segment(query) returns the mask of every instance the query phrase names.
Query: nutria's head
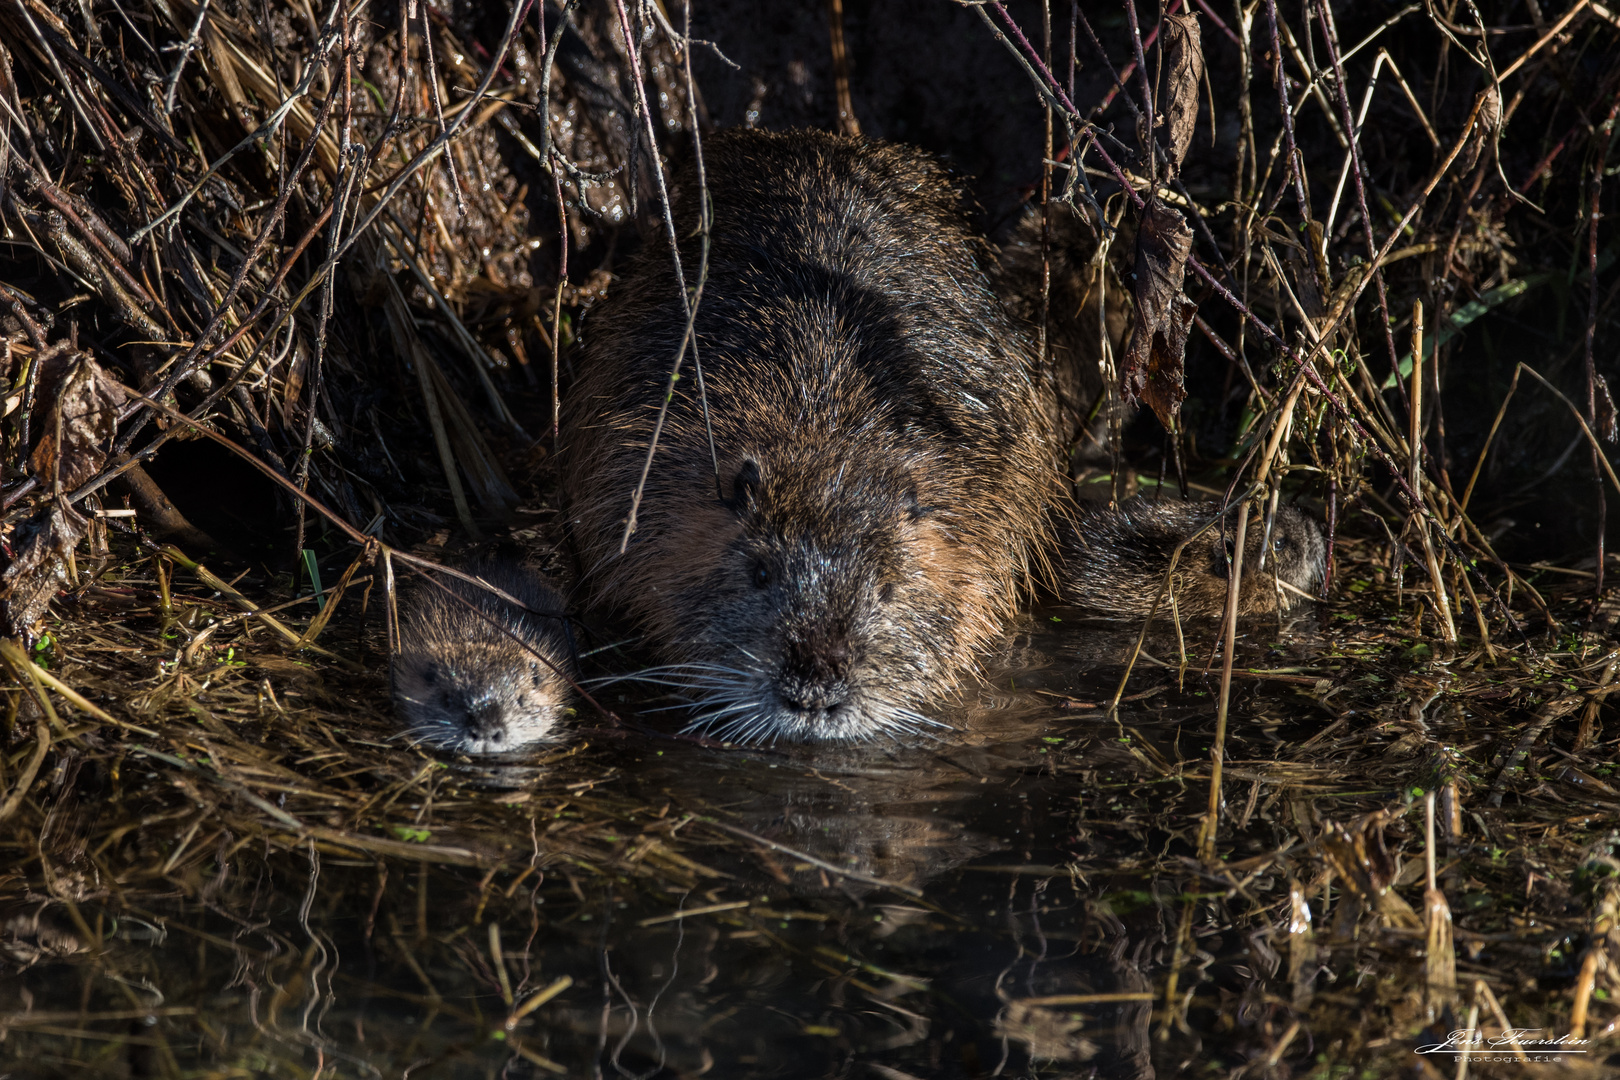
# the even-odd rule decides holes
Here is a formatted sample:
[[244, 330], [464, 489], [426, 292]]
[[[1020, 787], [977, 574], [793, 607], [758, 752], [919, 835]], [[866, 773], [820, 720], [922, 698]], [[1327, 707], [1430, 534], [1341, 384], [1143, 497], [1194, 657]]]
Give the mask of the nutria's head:
[[[1241, 615], [1289, 608], [1303, 601], [1302, 593], [1309, 593], [1321, 580], [1325, 567], [1325, 545], [1319, 530], [1305, 514], [1295, 507], [1279, 506], [1268, 534], [1263, 519], [1249, 521], [1246, 532]], [[1213, 559], [1222, 590], [1229, 573], [1232, 536], [1215, 537]], [[1286, 587], [1278, 589], [1274, 579]]]
[[898, 451], [865, 453], [859, 445], [818, 446], [808, 437], [792, 445], [755, 448], [724, 463], [721, 497], [677, 512], [639, 562], [650, 589], [639, 607], [675, 662], [643, 676], [684, 690], [695, 711], [692, 729], [733, 742], [839, 741], [894, 737], [941, 725], [917, 710], [945, 693], [997, 625], [984, 575], [973, 573], [973, 550], [950, 540], [958, 525], [945, 507], [930, 504], [931, 467]]
[[1326, 549], [1323, 537], [1313, 521], [1301, 511], [1293, 507], [1279, 507], [1272, 526], [1266, 561], [1262, 566], [1274, 564], [1274, 572], [1281, 580], [1303, 592], [1309, 592], [1320, 583], [1326, 566]]
[[559, 671], [571, 672], [571, 658], [560, 618], [537, 615], [534, 611], [561, 613], [561, 599], [520, 567], [490, 565], [468, 571], [524, 602], [527, 612], [482, 589], [445, 578], [449, 593], [424, 582], [400, 616], [400, 647], [392, 662], [393, 695], [408, 738], [441, 750], [472, 755], [508, 753], [558, 737], [560, 723], [569, 713], [569, 685]]

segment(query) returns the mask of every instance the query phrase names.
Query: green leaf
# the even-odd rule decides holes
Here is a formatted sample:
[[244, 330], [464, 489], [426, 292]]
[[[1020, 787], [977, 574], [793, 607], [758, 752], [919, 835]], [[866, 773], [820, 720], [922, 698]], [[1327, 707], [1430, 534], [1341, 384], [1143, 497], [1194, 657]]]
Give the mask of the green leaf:
[[301, 556], [303, 567], [309, 578], [315, 597], [318, 611], [324, 609], [325, 598], [323, 592], [317, 559], [312, 549], [306, 548], [301, 550]]
[[[1426, 335], [1423, 345], [1426, 360], [1432, 358], [1437, 347], [1454, 337], [1470, 324], [1496, 307], [1550, 280], [1553, 275], [1549, 273], [1540, 273], [1521, 279], [1511, 281], [1482, 293], [1479, 299], [1465, 304], [1445, 318], [1437, 333]], [[1401, 359], [1398, 366], [1400, 378], [1409, 378], [1412, 370], [1412, 356], [1409, 351]], [[1392, 373], [1386, 378], [1382, 390], [1395, 389], [1397, 376]]]

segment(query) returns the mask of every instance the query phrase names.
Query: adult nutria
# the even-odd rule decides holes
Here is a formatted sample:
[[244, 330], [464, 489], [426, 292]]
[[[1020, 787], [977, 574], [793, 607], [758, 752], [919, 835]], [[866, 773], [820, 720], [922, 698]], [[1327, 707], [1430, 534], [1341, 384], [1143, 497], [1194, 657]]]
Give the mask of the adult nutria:
[[[1072, 530], [1066, 529], [1061, 554], [1061, 597], [1067, 602], [1113, 616], [1141, 618], [1152, 610], [1176, 546], [1216, 519], [1219, 504], [1205, 501], [1151, 500], [1136, 498], [1111, 509], [1100, 505], [1079, 511]], [[1268, 532], [1264, 520], [1252, 518], [1247, 527], [1239, 597], [1239, 614], [1245, 616], [1287, 609], [1302, 598], [1277, 582], [1304, 593], [1319, 582], [1325, 565], [1325, 546], [1317, 526], [1298, 509], [1279, 506]], [[1184, 547], [1172, 583], [1175, 613], [1184, 618], [1219, 618], [1224, 612], [1228, 591], [1232, 528], [1231, 520], [1215, 524]], [[1169, 595], [1159, 605], [1160, 616], [1172, 613]]]
[[487, 590], [456, 579], [438, 578], [444, 589], [425, 582], [417, 586], [400, 617], [400, 646], [391, 663], [393, 697], [407, 737], [438, 749], [472, 755], [510, 752], [554, 737], [557, 724], [567, 712], [574, 666], [559, 595], [530, 569], [516, 561], [491, 561], [472, 565], [465, 571], [523, 603], [521, 609]]
[[[571, 391], [561, 468], [570, 521], [594, 601], [637, 622], [666, 666], [642, 675], [682, 688], [694, 702], [694, 727], [734, 741], [849, 740], [901, 735], [935, 723], [918, 710], [947, 694], [1001, 630], [1050, 538], [1049, 508], [1062, 497], [1058, 441], [1034, 383], [1030, 340], [996, 296], [988, 277], [992, 252], [968, 225], [961, 193], [940, 163], [918, 150], [815, 132], [731, 130], [709, 138], [703, 150], [714, 221], [694, 344], [672, 397], [626, 551], [619, 546], [687, 317], [666, 246], [650, 243], [587, 322], [580, 381]], [[700, 259], [698, 179], [691, 166], [675, 174], [670, 194], [688, 283], [696, 286]], [[691, 360], [700, 358], [719, 471], [717, 477]]]

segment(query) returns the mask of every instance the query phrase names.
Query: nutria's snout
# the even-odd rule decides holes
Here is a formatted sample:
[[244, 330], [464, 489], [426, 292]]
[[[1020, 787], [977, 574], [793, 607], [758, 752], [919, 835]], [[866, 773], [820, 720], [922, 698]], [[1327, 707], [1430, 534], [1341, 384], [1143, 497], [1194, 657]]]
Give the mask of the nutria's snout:
[[851, 653], [847, 634], [834, 632], [817, 641], [790, 641], [787, 645], [777, 684], [779, 694], [785, 706], [813, 718], [831, 714], [849, 699], [851, 691], [847, 678]]
[[520, 564], [492, 563], [471, 567], [468, 572], [523, 602], [526, 611], [483, 589], [457, 580], [447, 582], [448, 593], [429, 584], [419, 585], [402, 614], [400, 647], [392, 662], [393, 697], [408, 738], [440, 750], [471, 755], [505, 754], [557, 738], [569, 711], [569, 685], [563, 673], [572, 674], [572, 654], [563, 624], [561, 597]]

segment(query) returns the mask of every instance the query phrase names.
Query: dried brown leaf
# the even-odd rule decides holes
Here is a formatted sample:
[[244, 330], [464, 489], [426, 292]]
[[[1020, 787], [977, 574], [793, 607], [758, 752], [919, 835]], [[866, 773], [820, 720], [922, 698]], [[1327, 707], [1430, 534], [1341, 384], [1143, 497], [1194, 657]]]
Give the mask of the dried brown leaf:
[[1204, 70], [1200, 27], [1196, 12], [1165, 15], [1165, 53], [1166, 91], [1162, 102], [1168, 138], [1168, 148], [1172, 168], [1178, 172], [1192, 141], [1199, 111], [1199, 92]]
[[1467, 143], [1459, 159], [1460, 172], [1466, 173], [1471, 170], [1478, 161], [1487, 143], [1494, 140], [1502, 125], [1502, 102], [1499, 88], [1492, 86], [1483, 92], [1483, 100]]
[[1596, 432], [1605, 440], [1612, 443], [1620, 439], [1620, 425], [1617, 421], [1616, 407], [1605, 378], [1600, 374], [1594, 376], [1594, 388], [1596, 409], [1595, 420]]
[[1128, 400], [1148, 404], [1168, 430], [1174, 429], [1184, 396], [1184, 353], [1196, 306], [1181, 293], [1186, 263], [1194, 237], [1180, 212], [1154, 199], [1147, 204], [1138, 230], [1134, 286], [1135, 318], [1121, 373], [1121, 390]]
[[1386, 846], [1383, 831], [1391, 816], [1384, 812], [1376, 812], [1347, 827], [1329, 821], [1320, 838], [1322, 854], [1338, 876], [1346, 890], [1385, 919], [1390, 925], [1415, 929], [1425, 925], [1408, 903], [1391, 889], [1397, 875], [1395, 863]]
[[49, 379], [51, 384], [41, 403], [47, 404], [35, 421], [40, 436], [30, 458], [30, 466], [47, 490], [58, 484], [66, 491], [77, 487], [95, 475], [105, 463], [116, 428], [118, 412], [125, 399], [122, 388], [107, 376], [90, 356], [80, 353], [65, 353], [51, 366], [57, 369], [42, 371], [42, 383]]
[[20, 525], [13, 537], [14, 558], [0, 577], [0, 604], [7, 636], [24, 636], [43, 616], [50, 601], [67, 580], [66, 555], [88, 533], [89, 521], [61, 502], [55, 502]]

